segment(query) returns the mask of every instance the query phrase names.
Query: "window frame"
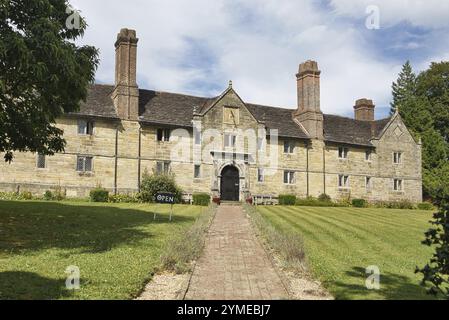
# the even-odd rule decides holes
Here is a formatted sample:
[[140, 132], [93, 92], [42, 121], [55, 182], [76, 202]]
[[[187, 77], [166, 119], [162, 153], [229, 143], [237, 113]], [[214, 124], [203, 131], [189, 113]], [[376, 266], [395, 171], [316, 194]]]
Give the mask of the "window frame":
[[264, 168], [257, 168], [257, 181], [258, 183], [262, 183], [265, 182], [265, 172]]
[[340, 146], [339, 148], [338, 146], [338, 159], [341, 160], [348, 160], [349, 156], [349, 147]]
[[372, 162], [372, 157], [373, 151], [371, 150], [366, 150], [365, 153], [365, 161], [368, 162]]
[[199, 165], [194, 165], [194, 179], [201, 179], [202, 175], [202, 170], [201, 170], [202, 168], [201, 167], [203, 166]]
[[[47, 167], [47, 162], [46, 155], [40, 154], [38, 153], [36, 157], [36, 168], [39, 170], [46, 169]], [[40, 159], [43, 159], [43, 165], [44, 163], [43, 167], [39, 166], [40, 162]]]
[[296, 147], [296, 143], [292, 140], [290, 140], [286, 139], [285, 141], [284, 139], [283, 153], [287, 155], [293, 155], [295, 152]]
[[[95, 122], [93, 121], [83, 119], [79, 119], [77, 125], [77, 131], [78, 135], [83, 136], [93, 136], [94, 134]], [[82, 128], [85, 130], [80, 130]], [[84, 124], [82, 127], [81, 124]]]
[[[93, 171], [93, 156], [85, 155], [77, 155], [76, 162], [76, 171], [79, 173], [92, 173]], [[84, 159], [83, 162], [82, 169], [80, 170], [78, 165], [80, 160], [80, 159]], [[90, 170], [86, 170], [86, 164], [88, 159], [90, 159]]]
[[224, 133], [224, 148], [235, 148], [237, 144], [237, 135], [233, 133]]
[[283, 179], [284, 184], [287, 185], [295, 185], [296, 183], [296, 172], [291, 170], [284, 170]]
[[403, 179], [395, 178], [393, 180], [393, 191], [398, 192], [403, 192], [404, 190], [404, 183]]
[[366, 176], [365, 179], [365, 187], [367, 192], [372, 192], [373, 188], [373, 177], [369, 176]]
[[338, 176], [338, 185], [339, 189], [350, 189], [350, 176], [348, 175], [341, 174], [339, 175]]
[[[171, 168], [171, 162], [169, 161], [157, 161], [156, 164], [156, 173], [160, 175], [162, 174], [165, 175], [170, 174]], [[162, 165], [162, 170], [159, 170], [159, 165]]]
[[403, 152], [398, 151], [394, 151], [396, 152], [393, 152], [393, 164], [395, 165], [399, 165], [403, 163]]
[[163, 142], [170, 142], [171, 134], [171, 129], [167, 128], [157, 128], [156, 133], [156, 141], [160, 143]]

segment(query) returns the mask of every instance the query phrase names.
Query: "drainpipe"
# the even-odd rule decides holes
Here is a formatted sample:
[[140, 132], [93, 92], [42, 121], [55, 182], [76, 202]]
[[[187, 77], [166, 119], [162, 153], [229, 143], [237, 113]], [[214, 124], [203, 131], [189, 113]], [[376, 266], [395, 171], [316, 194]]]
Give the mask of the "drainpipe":
[[309, 151], [310, 145], [311, 144], [307, 143], [306, 148], [306, 153], [307, 169], [307, 197], [311, 196], [310, 195], [310, 188], [309, 171]]
[[140, 192], [141, 186], [141, 152], [142, 142], [142, 129], [143, 128], [139, 127], [139, 134], [138, 151], [138, 188], [138, 192]]
[[115, 163], [114, 168], [115, 166], [114, 173], [114, 194], [117, 195], [118, 189], [117, 191], [117, 186], [118, 168], [118, 138], [119, 130], [118, 125], [116, 129], [115, 146]]
[[324, 144], [323, 149], [323, 180], [324, 194], [328, 194], [326, 192], [326, 147]]

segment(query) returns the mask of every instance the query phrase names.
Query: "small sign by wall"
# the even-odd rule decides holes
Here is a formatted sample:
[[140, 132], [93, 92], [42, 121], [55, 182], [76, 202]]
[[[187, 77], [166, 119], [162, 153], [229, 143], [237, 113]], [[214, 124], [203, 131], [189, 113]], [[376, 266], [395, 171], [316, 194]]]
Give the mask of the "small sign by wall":
[[165, 204], [174, 204], [175, 202], [175, 195], [170, 193], [157, 193], [155, 197], [155, 201], [156, 203]]

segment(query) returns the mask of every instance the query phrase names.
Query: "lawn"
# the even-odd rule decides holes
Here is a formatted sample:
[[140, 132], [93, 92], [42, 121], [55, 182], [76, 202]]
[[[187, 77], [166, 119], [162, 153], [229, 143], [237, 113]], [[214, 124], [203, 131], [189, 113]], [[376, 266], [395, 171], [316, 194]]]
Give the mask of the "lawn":
[[[160, 266], [160, 256], [168, 239], [191, 225], [203, 210], [201, 207], [176, 205], [174, 209], [175, 214], [172, 224], [168, 220], [169, 207], [164, 205], [130, 204], [102, 204], [67, 202], [12, 202], [0, 201], [0, 299], [131, 299], [140, 291], [156, 269]], [[77, 291], [67, 291], [65, 287], [66, 276], [65, 271], [68, 266], [78, 266], [81, 274], [81, 288]], [[152, 220], [155, 209], [159, 213], [156, 221]]]
[[[432, 212], [426, 211], [379, 209], [332, 208], [289, 207], [259, 207], [259, 212], [276, 227], [285, 232], [295, 232], [302, 235], [309, 266], [314, 276], [323, 282], [326, 288], [338, 299], [431, 299], [419, 284], [422, 276], [414, 274], [415, 266], [425, 266], [432, 254], [432, 249], [421, 244], [424, 237], [424, 232], [428, 230], [432, 216]], [[366, 268], [373, 265], [379, 267], [381, 272], [380, 285], [380, 290], [368, 290], [365, 285], [366, 277]]]

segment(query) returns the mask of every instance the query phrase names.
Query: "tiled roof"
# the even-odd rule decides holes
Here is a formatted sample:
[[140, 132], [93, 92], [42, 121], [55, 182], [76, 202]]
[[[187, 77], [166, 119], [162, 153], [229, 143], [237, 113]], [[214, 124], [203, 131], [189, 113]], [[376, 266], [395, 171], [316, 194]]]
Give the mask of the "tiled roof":
[[[141, 121], [151, 123], [173, 126], [191, 127], [195, 108], [199, 112], [208, 108], [218, 98], [209, 98], [146, 90], [140, 90], [139, 112]], [[382, 131], [389, 122], [391, 118], [375, 121], [359, 121], [354, 119], [333, 115], [324, 115], [324, 136], [326, 141], [340, 143], [371, 146], [371, 139], [379, 136]], [[259, 122], [265, 121], [267, 129], [279, 129], [279, 136], [303, 139], [308, 139], [307, 133], [293, 120], [292, 115], [294, 110], [246, 103], [248, 109]], [[89, 90], [89, 95], [87, 101], [81, 105], [80, 110], [77, 114], [102, 117], [117, 118], [115, 108], [111, 96], [114, 87], [110, 85], [93, 85]]]

